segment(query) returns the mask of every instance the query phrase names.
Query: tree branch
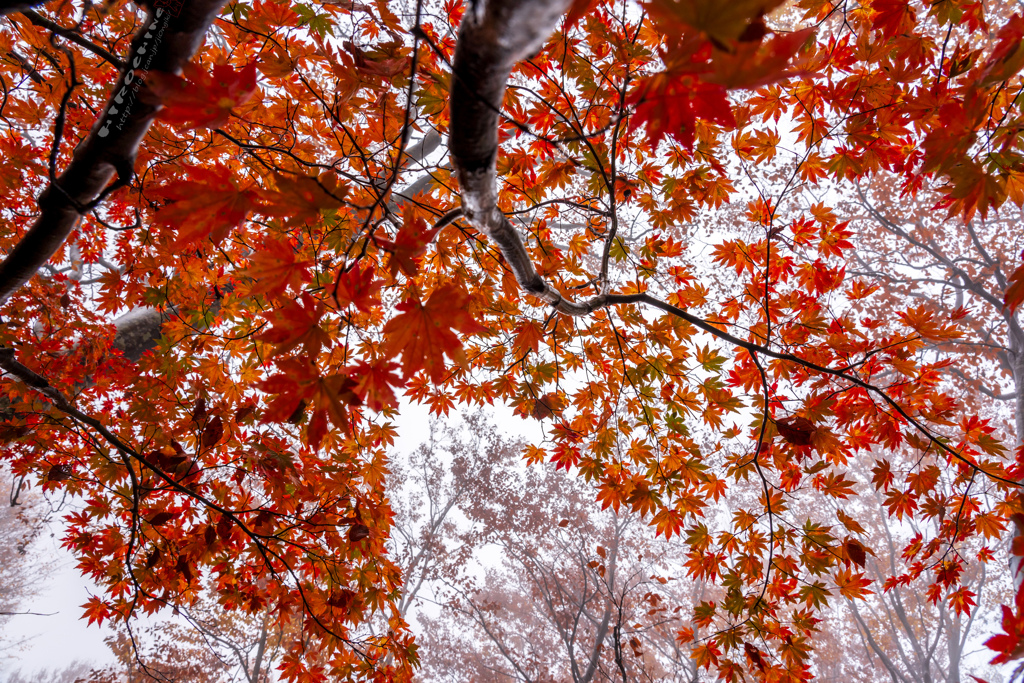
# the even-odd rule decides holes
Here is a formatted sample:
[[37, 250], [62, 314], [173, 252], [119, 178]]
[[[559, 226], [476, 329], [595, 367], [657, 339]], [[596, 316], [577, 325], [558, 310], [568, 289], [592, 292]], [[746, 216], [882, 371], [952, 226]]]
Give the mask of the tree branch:
[[89, 40], [77, 31], [63, 27], [31, 10], [25, 10], [21, 12], [32, 24], [48, 30], [75, 43], [102, 58], [119, 69], [123, 69], [126, 65], [123, 61], [102, 47]]
[[15, 13], [24, 11], [43, 4], [43, 0], [0, 0], [0, 17]]
[[161, 335], [162, 324], [168, 319], [168, 312], [163, 312], [151, 307], [141, 307], [132, 310], [116, 319], [113, 323], [116, 331], [113, 346], [121, 351], [129, 361], [136, 362], [147, 351], [154, 348]]
[[8, 51], [8, 56], [20, 65], [30, 79], [38, 85], [46, 81], [43, 77], [26, 58], [13, 49]]
[[[146, 87], [136, 70], [159, 71], [178, 74], [200, 45], [207, 29], [221, 9], [225, 0], [195, 0], [185, 4], [178, 16], [172, 16], [168, 10], [156, 8], [133, 39], [129, 60], [122, 72], [101, 118], [97, 120], [91, 132], [79, 146], [66, 170], [39, 195], [38, 202], [41, 212], [37, 220], [0, 265], [0, 305], [27, 282], [61, 247], [80, 219], [113, 191], [128, 184], [132, 175], [136, 153], [160, 106], [141, 96]], [[119, 180], [109, 185], [116, 171]]]
[[538, 274], [518, 234], [507, 218], [497, 207], [496, 163], [498, 148], [498, 120], [508, 78], [515, 64], [542, 46], [569, 5], [568, 0], [514, 0], [506, 2], [478, 2], [471, 7], [462, 20], [452, 67], [453, 71], [450, 98], [451, 123], [449, 138], [449, 150], [459, 183], [465, 218], [496, 245], [524, 290], [570, 315], [585, 315], [598, 308], [568, 301], [549, 283]]

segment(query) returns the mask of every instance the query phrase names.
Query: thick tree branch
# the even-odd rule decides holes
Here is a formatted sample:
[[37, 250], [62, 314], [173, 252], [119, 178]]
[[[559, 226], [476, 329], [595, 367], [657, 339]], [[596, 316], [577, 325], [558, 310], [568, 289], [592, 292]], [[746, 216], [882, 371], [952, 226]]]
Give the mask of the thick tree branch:
[[[30, 279], [60, 248], [81, 218], [112, 191], [128, 184], [132, 175], [136, 153], [159, 108], [152, 98], [141, 97], [146, 88], [140, 74], [142, 70], [178, 73], [200, 45], [207, 29], [222, 7], [224, 0], [196, 0], [185, 4], [177, 17], [162, 8], [155, 8], [133, 40], [128, 62], [112, 92], [106, 108], [89, 135], [78, 147], [71, 162], [63, 173], [40, 194], [38, 201], [41, 213], [33, 225], [0, 265], [0, 305]], [[116, 171], [118, 182], [109, 184]]]
[[549, 283], [537, 273], [520, 237], [505, 215], [497, 207], [496, 163], [498, 148], [498, 120], [508, 78], [516, 63], [541, 47], [569, 5], [568, 0], [515, 0], [504, 2], [479, 2], [472, 5], [462, 20], [453, 65], [452, 87], [450, 97], [451, 123], [449, 138], [449, 150], [459, 183], [464, 214], [469, 222], [494, 242], [524, 290], [570, 315], [585, 315], [600, 307], [569, 302]]
[[132, 310], [116, 319], [113, 324], [116, 330], [113, 346], [121, 351], [127, 359], [133, 362], [138, 361], [142, 354], [149, 350], [154, 348], [161, 335], [161, 327], [168, 317], [167, 313], [150, 307], [141, 307]]
[[8, 56], [22, 67], [28, 77], [34, 82], [38, 84], [45, 82], [43, 77], [26, 58], [14, 50], [8, 50]]
[[24, 11], [43, 4], [43, 0], [0, 0], [0, 17], [15, 13]]

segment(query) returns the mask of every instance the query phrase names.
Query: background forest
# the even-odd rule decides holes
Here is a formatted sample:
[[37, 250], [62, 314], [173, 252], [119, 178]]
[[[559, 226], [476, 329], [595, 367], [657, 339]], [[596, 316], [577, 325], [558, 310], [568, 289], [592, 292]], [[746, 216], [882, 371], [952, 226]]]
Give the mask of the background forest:
[[1015, 677], [1024, 648], [1024, 513], [1018, 491], [1024, 476], [1024, 335], [1016, 311], [1024, 296], [1021, 242], [1024, 20], [1014, 4], [981, 0], [736, 0], [385, 2], [0, 0], [0, 452], [11, 492], [0, 532], [3, 646], [11, 648], [48, 571], [37, 541], [52, 532], [96, 589], [81, 610], [84, 621], [110, 627], [109, 658], [36, 675], [63, 681], [646, 681], [1000, 681]]

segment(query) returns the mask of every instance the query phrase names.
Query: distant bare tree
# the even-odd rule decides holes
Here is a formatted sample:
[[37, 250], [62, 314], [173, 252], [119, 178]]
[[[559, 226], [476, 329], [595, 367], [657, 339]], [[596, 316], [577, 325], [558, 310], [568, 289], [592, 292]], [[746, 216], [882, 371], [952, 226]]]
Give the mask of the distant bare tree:
[[19, 634], [25, 631], [26, 620], [44, 618], [32, 609], [32, 600], [43, 587], [43, 580], [53, 568], [53, 561], [46, 559], [33, 544], [46, 528], [46, 507], [42, 497], [23, 480], [4, 473], [0, 481], [7, 494], [0, 508], [0, 658], [8, 658], [30, 639]]
[[698, 680], [688, 647], [677, 642], [676, 634], [682, 623], [674, 610], [682, 601], [691, 602], [694, 583], [675, 580], [664, 561], [672, 556], [678, 571], [684, 559], [670, 543], [654, 539], [638, 514], [599, 510], [588, 487], [551, 468], [525, 468], [521, 456], [521, 444], [479, 412], [465, 417], [463, 423], [433, 421], [427, 440], [405, 460], [390, 467], [402, 491], [392, 503], [396, 514], [393, 551], [406, 579], [402, 608], [419, 627], [423, 681], [634, 681], [647, 680], [688, 682]]
[[18, 670], [6, 679], [6, 683], [95, 683], [97, 679], [97, 673], [88, 662], [76, 660], [63, 668], [55, 669], [47, 669], [27, 674]]

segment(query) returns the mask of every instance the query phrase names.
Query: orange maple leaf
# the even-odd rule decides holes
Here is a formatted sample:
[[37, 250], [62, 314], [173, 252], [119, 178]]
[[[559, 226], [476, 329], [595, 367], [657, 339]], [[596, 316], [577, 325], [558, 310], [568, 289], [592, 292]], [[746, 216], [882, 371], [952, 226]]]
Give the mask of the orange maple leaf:
[[312, 261], [301, 258], [294, 247], [289, 242], [268, 237], [264, 240], [263, 245], [252, 254], [249, 261], [249, 267], [239, 274], [254, 280], [251, 291], [252, 294], [265, 293], [273, 297], [281, 296], [290, 286], [293, 290], [300, 290], [302, 283], [310, 280], [309, 268], [313, 265]]
[[404, 57], [390, 57], [374, 52], [366, 52], [348, 40], [342, 42], [342, 47], [351, 54], [356, 68], [363, 75], [391, 78], [408, 69], [409, 59]]
[[263, 192], [264, 206], [260, 209], [263, 214], [288, 218], [285, 225], [295, 225], [302, 224], [310, 220], [319, 220], [322, 211], [338, 209], [344, 205], [344, 199], [348, 192], [348, 188], [336, 173], [325, 171], [317, 177], [297, 175], [291, 176], [278, 173], [274, 174], [276, 190]]
[[114, 612], [109, 605], [98, 597], [93, 596], [84, 604], [80, 606], [84, 609], [84, 614], [88, 619], [88, 624], [91, 625], [95, 622], [98, 625], [102, 625], [104, 620], [112, 618]]
[[310, 294], [304, 292], [301, 297], [272, 312], [267, 318], [273, 322], [272, 328], [259, 334], [256, 339], [276, 345], [270, 357], [286, 354], [301, 343], [306, 354], [315, 359], [322, 346], [330, 344], [330, 337], [318, 324], [325, 310], [324, 304], [315, 302]]
[[542, 325], [532, 320], [527, 320], [517, 326], [517, 332], [513, 342], [513, 347], [517, 355], [524, 355], [531, 351], [535, 353], [538, 352], [541, 342], [544, 338], [544, 331]]
[[375, 236], [374, 240], [379, 247], [390, 253], [389, 268], [393, 278], [399, 270], [408, 277], [413, 277], [417, 274], [419, 267], [419, 261], [429, 245], [442, 228], [428, 229], [425, 221], [407, 208], [404, 218], [403, 227], [393, 241]]
[[873, 582], [869, 579], [865, 578], [862, 573], [852, 571], [851, 569], [843, 569], [836, 572], [834, 578], [836, 585], [842, 596], [852, 600], [860, 598], [875, 592], [866, 588]]
[[168, 183], [155, 190], [154, 194], [163, 197], [170, 202], [157, 211], [153, 218], [154, 222], [175, 229], [174, 247], [180, 247], [207, 237], [216, 245], [220, 243], [232, 229], [242, 223], [256, 206], [256, 197], [250, 186], [240, 185], [229, 169], [219, 166], [212, 169], [196, 167], [188, 169], [187, 180], [179, 180]]
[[461, 364], [465, 365], [466, 359], [462, 344], [455, 331], [467, 334], [479, 334], [488, 330], [473, 318], [468, 309], [470, 298], [467, 292], [456, 284], [447, 284], [435, 290], [425, 305], [415, 296], [397, 305], [397, 309], [403, 312], [388, 322], [383, 329], [384, 341], [380, 350], [384, 356], [393, 357], [401, 354], [404, 377], [408, 377], [425, 368], [432, 382], [436, 384], [442, 380], [445, 370], [444, 355]]

